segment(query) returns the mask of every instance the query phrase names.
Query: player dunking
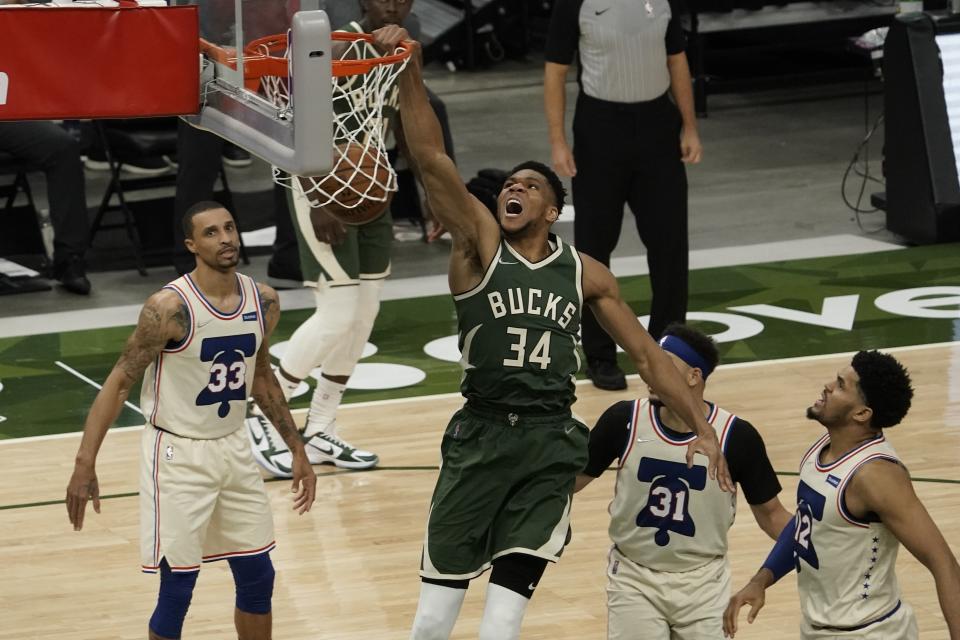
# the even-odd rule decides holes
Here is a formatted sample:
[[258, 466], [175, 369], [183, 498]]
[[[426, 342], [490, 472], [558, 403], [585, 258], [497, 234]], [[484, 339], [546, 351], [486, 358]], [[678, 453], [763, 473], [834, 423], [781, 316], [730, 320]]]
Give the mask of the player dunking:
[[[587, 428], [570, 413], [575, 397], [574, 376], [579, 367], [576, 345], [582, 304], [586, 301], [669, 405], [702, 436], [689, 446], [689, 460], [697, 451], [709, 456], [711, 476], [718, 472], [723, 485], [732, 490], [714, 429], [705, 420], [667, 356], [658, 348], [620, 297], [616, 281], [603, 265], [580, 254], [548, 231], [562, 208], [564, 190], [557, 176], [545, 165], [530, 161], [515, 168], [499, 195], [497, 218], [467, 191], [450, 158], [445, 154], [440, 127], [428, 101], [421, 74], [418, 48], [400, 78], [400, 104], [406, 141], [424, 184], [432, 211], [453, 237], [448, 281], [456, 306], [465, 374], [461, 389], [467, 403], [449, 421], [441, 448], [443, 462], [431, 502], [421, 564], [422, 587], [411, 638], [447, 639], [457, 618], [469, 581], [493, 566], [478, 637], [487, 640], [517, 639], [527, 603], [547, 564], [557, 560], [566, 541], [574, 480], [587, 461]], [[386, 51], [408, 37], [405, 30], [391, 25], [375, 32], [376, 42]]]
[[883, 434], [902, 420], [910, 407], [913, 391], [908, 373], [893, 356], [875, 351], [861, 351], [825, 385], [819, 399], [807, 411], [807, 417], [822, 424], [828, 431], [814, 443], [801, 460], [796, 515], [780, 536], [760, 571], [731, 599], [724, 616], [724, 631], [732, 638], [737, 630], [738, 611], [745, 604], [752, 606], [747, 621], [752, 622], [763, 605], [766, 588], [796, 568], [802, 616], [800, 636], [802, 640], [846, 638], [865, 640], [914, 640], [919, 637], [915, 617], [909, 605], [901, 599], [895, 568], [900, 542], [931, 571], [951, 640], [960, 640], [960, 566], [933, 520], [914, 492], [908, 472]]
[[99, 514], [99, 490], [95, 468], [97, 452], [135, 382], [144, 376], [140, 402], [148, 422], [143, 431], [140, 488], [141, 550], [142, 571], [161, 574], [158, 603], [149, 623], [150, 640], [178, 639], [202, 562], [228, 559], [236, 585], [235, 625], [240, 639], [269, 640], [272, 631], [271, 605], [274, 571], [269, 555], [275, 544], [269, 500], [242, 427], [248, 395], [252, 394], [293, 451], [293, 508], [303, 515], [314, 502], [316, 480], [269, 361], [268, 339], [280, 317], [276, 291], [236, 272], [239, 255], [239, 235], [232, 215], [217, 202], [201, 202], [188, 209], [183, 219], [186, 247], [196, 256], [196, 268], [149, 297], [140, 313], [138, 324], [90, 409], [67, 493], [67, 511], [75, 530], [81, 530], [88, 499]]
[[[648, 399], [617, 402], [605, 411], [590, 434], [588, 464], [576, 483], [578, 491], [601, 474], [615, 459], [619, 459], [609, 532], [614, 544], [608, 556], [608, 639], [685, 640], [722, 637], [722, 615], [729, 599], [730, 583], [727, 534], [734, 521], [737, 499], [706, 480], [706, 470], [703, 466], [686, 467], [683, 448], [696, 435], [651, 391]], [[706, 382], [720, 360], [714, 340], [689, 326], [673, 323], [665, 328], [660, 344], [676, 366], [712, 426], [717, 430], [733, 481], [741, 486], [759, 527], [775, 540], [792, 517], [776, 497], [782, 488], [768, 459], [762, 438], [750, 423], [703, 399]]]

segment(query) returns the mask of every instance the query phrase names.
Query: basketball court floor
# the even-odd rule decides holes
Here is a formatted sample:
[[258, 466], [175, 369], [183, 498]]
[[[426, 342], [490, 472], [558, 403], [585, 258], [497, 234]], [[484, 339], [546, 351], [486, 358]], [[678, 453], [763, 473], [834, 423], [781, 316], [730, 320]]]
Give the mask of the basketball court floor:
[[[960, 520], [956, 515], [957, 456], [960, 448], [960, 255], [955, 244], [908, 248], [888, 233], [865, 233], [839, 201], [839, 179], [865, 127], [863, 85], [712, 97], [710, 118], [700, 123], [707, 159], [691, 171], [691, 320], [717, 337], [725, 366], [712, 377], [706, 396], [758, 426], [783, 485], [782, 502], [793, 509], [797, 463], [821, 429], [802, 415], [849, 356], [842, 355], [861, 348], [894, 348], [913, 374], [917, 389], [913, 411], [889, 436], [915, 478], [915, 487], [956, 552], [960, 549]], [[7, 579], [0, 582], [1, 638], [141, 638], [157, 592], [155, 579], [138, 573], [137, 464], [138, 412], [136, 394], [105, 442], [98, 465], [103, 502], [101, 515], [88, 514], [83, 533], [71, 531], [62, 501], [85, 412], [116, 357], [145, 296], [175, 275], [168, 269], [153, 269], [146, 279], [132, 272], [92, 273], [94, 293], [88, 300], [56, 291], [8, 297], [0, 310], [0, 557]], [[429, 496], [436, 476], [442, 427], [458, 403], [459, 372], [450, 345], [455, 326], [444, 276], [447, 245], [396, 244], [395, 274], [357, 378], [369, 388], [349, 390], [340, 420], [346, 437], [381, 455], [381, 466], [371, 472], [347, 473], [320, 466], [317, 504], [305, 518], [292, 514], [287, 482], [269, 482], [277, 533], [276, 638], [405, 638], [416, 606], [420, 544]], [[451, 75], [433, 68], [427, 81], [448, 103], [463, 177], [485, 166], [505, 168], [529, 157], [548, 158], [537, 63], [513, 63], [489, 72]], [[605, 630], [606, 507], [612, 494], [612, 471], [576, 497], [573, 516], [573, 539], [559, 564], [549, 568], [527, 614], [523, 638], [598, 638]], [[188, 638], [231, 638], [233, 585], [227, 566], [204, 566], [185, 629]], [[904, 550], [897, 566], [905, 595], [917, 612], [923, 638], [947, 638], [929, 573]], [[767, 608], [738, 638], [798, 637], [799, 613], [794, 581], [788, 578], [769, 592]], [[741, 513], [730, 535], [731, 562], [737, 589], [750, 577], [772, 544], [757, 528], [741, 499]], [[626, 298], [641, 317], [650, 302], [642, 249], [627, 222], [614, 266]], [[643, 384], [634, 376], [626, 393], [601, 392], [581, 382], [576, 412], [589, 424], [613, 401], [644, 395]], [[279, 346], [311, 311], [309, 293], [283, 292], [284, 315], [275, 340]], [[485, 580], [472, 587], [454, 638], [476, 637]], [[232, 173], [236, 188], [255, 190], [269, 179], [262, 165]], [[246, 271], [261, 279], [266, 273], [262, 256]], [[881, 217], [864, 216], [867, 230], [881, 226]], [[569, 239], [572, 225], [563, 220], [556, 230]], [[309, 395], [293, 401], [300, 419]], [[879, 99], [868, 101], [874, 116]]]

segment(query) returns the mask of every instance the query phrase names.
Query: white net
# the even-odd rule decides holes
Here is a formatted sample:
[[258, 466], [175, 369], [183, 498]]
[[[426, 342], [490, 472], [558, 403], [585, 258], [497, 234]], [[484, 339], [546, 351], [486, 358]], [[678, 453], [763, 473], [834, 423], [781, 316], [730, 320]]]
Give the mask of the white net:
[[[388, 159], [387, 140], [390, 135], [390, 119], [399, 107], [398, 76], [405, 66], [409, 56], [403, 56], [400, 60], [379, 62], [366, 72], [332, 78], [333, 160], [331, 172], [323, 176], [292, 176], [274, 167], [274, 181], [284, 186], [301, 192], [312, 207], [337, 206], [343, 209], [353, 209], [372, 202], [386, 202], [397, 189], [396, 175]], [[291, 104], [290, 82], [295, 80], [295, 70], [292, 77], [266, 76], [261, 77], [261, 90], [281, 110], [295, 111], [296, 105]], [[337, 59], [346, 61], [382, 58], [373, 46], [363, 39], [335, 40]]]

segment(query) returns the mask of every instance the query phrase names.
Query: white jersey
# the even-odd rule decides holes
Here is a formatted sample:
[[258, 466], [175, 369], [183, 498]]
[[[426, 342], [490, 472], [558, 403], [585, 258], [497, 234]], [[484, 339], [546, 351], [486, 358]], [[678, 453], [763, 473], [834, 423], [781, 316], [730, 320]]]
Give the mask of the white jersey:
[[[736, 501], [734, 494], [723, 492], [716, 481], [709, 479], [706, 466], [698, 464], [688, 469], [686, 459], [687, 445], [697, 437], [692, 432], [678, 439], [668, 433], [660, 422], [655, 405], [644, 399], [634, 401], [628, 444], [620, 460], [613, 499], [609, 508], [611, 519], [609, 533], [618, 550], [634, 562], [654, 570], [676, 572], [694, 570], [727, 553], [727, 533], [734, 521]], [[717, 430], [721, 448], [725, 450], [730, 428], [736, 417], [709, 402], [710, 412], [707, 421]]]
[[895, 452], [882, 435], [861, 445], [830, 464], [820, 463], [820, 454], [829, 443], [829, 435], [824, 435], [808, 450], [801, 463], [797, 499], [795, 550], [802, 615], [813, 627], [844, 628], [860, 627], [884, 618], [900, 606], [900, 591], [894, 571], [900, 542], [879, 520], [859, 520], [848, 512], [844, 500], [844, 492], [850, 480], [861, 466], [873, 460], [882, 459], [899, 462]]
[[227, 435], [242, 427], [247, 399], [251, 392], [257, 352], [263, 339], [265, 322], [255, 282], [249, 277], [237, 274], [240, 302], [236, 309], [225, 313], [213, 307], [187, 274], [163, 287], [177, 293], [184, 302], [190, 316], [190, 326], [187, 334], [181, 341], [168, 344], [146, 370], [141, 392], [141, 406], [149, 424], [182, 437], [197, 439], [216, 439]]

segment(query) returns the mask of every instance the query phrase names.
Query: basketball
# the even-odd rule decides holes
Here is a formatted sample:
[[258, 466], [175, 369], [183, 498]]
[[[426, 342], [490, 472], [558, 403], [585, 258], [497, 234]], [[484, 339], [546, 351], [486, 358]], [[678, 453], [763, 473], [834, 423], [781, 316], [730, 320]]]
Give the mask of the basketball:
[[325, 210], [345, 224], [360, 225], [374, 220], [384, 213], [390, 203], [392, 195], [386, 188], [391, 178], [389, 160], [376, 149], [352, 142], [337, 144], [332, 172], [321, 178], [301, 178], [301, 185], [308, 198], [315, 202], [320, 198], [327, 201], [327, 195], [333, 200], [322, 205]]

